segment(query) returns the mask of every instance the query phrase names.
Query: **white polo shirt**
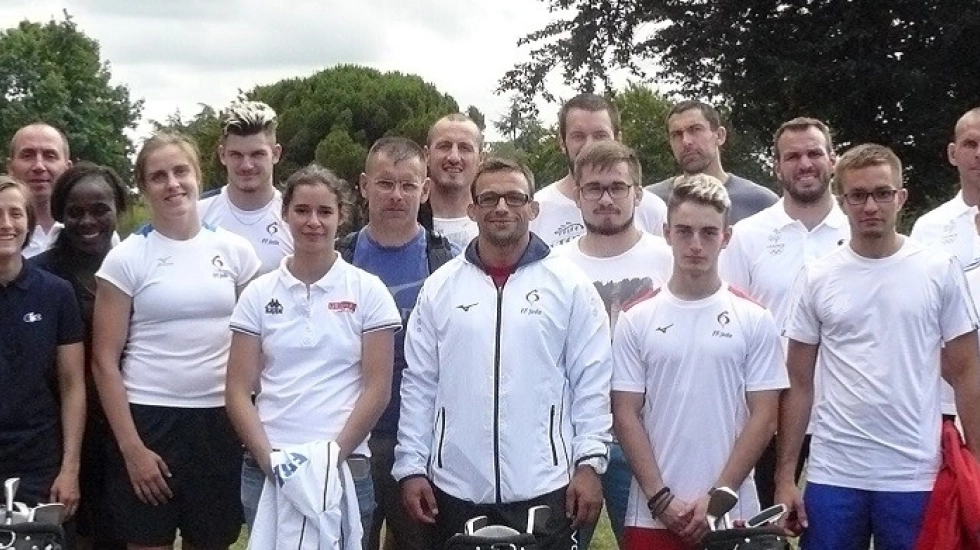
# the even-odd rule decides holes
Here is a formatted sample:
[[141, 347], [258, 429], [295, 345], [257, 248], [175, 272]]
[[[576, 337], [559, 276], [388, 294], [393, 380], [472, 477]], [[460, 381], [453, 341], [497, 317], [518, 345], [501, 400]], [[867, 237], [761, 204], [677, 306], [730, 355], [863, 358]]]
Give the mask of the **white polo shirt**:
[[784, 198], [773, 205], [734, 224], [732, 237], [728, 245], [722, 252], [719, 259], [719, 273], [724, 280], [748, 293], [751, 297], [770, 309], [778, 327], [783, 326], [791, 308], [793, 287], [802, 267], [806, 264], [830, 253], [846, 243], [850, 237], [850, 229], [846, 216], [835, 202], [827, 216], [813, 230], [808, 230], [800, 221], [792, 219], [785, 211]]
[[940, 463], [940, 350], [942, 343], [977, 329], [977, 318], [960, 264], [953, 258], [906, 238], [897, 253], [882, 259], [861, 258], [848, 245], [806, 266], [798, 284], [798, 300], [791, 312], [784, 335], [800, 342], [817, 345], [822, 357], [821, 390], [815, 397], [808, 475], [809, 482], [874, 491], [931, 491]]
[[669, 279], [673, 264], [672, 250], [661, 236], [643, 233], [640, 239], [628, 250], [619, 255], [611, 257], [595, 257], [587, 255], [581, 251], [579, 241], [581, 237], [553, 249], [553, 254], [565, 257], [582, 270], [593, 282], [603, 301], [613, 329], [621, 312], [633, 304], [651, 295]]
[[242, 210], [232, 204], [228, 198], [226, 185], [215, 195], [199, 200], [198, 211], [202, 222], [214, 226], [218, 226], [246, 238], [254, 248], [262, 263], [259, 273], [266, 273], [276, 269], [282, 259], [293, 252], [293, 239], [281, 217], [282, 203], [282, 196], [279, 190], [274, 190], [274, 198], [266, 205], [256, 210], [250, 211]]
[[[573, 200], [561, 193], [556, 184], [553, 183], [536, 192], [533, 198], [541, 205], [539, 215], [530, 222], [530, 229], [552, 248], [571, 241], [584, 234], [586, 230], [580, 209]], [[638, 190], [642, 192], [642, 199], [635, 211], [635, 224], [640, 230], [656, 235], [663, 235], [663, 226], [667, 216], [667, 207], [662, 199], [650, 192]]]
[[[979, 212], [977, 206], [967, 206], [960, 191], [950, 200], [920, 217], [913, 226], [910, 237], [929, 247], [940, 250], [957, 258], [966, 271], [980, 265], [980, 240], [975, 223], [975, 218]], [[943, 414], [956, 414], [955, 403], [952, 387], [943, 380], [941, 384], [942, 408]]]
[[107, 281], [132, 298], [132, 314], [129, 320], [129, 332], [122, 360], [122, 376], [130, 403], [157, 406], [192, 408], [224, 407], [225, 372], [231, 339], [227, 324], [235, 305], [237, 290], [254, 277], [260, 265], [254, 251], [244, 238], [222, 229], [205, 226], [191, 239], [178, 241], [167, 238], [146, 225], [110, 250], [96, 276]]
[[[785, 389], [789, 386], [778, 331], [769, 311], [724, 284], [715, 294], [700, 300], [682, 300], [671, 294], [666, 285], [653, 297], [634, 306], [620, 316], [613, 339], [613, 391], [645, 394], [641, 417], [665, 483], [681, 499], [692, 502], [704, 494], [713, 486], [729, 458], [735, 441], [743, 430], [749, 415], [745, 392]], [[651, 517], [644, 494], [634, 479], [631, 483], [626, 519], [626, 526], [663, 529], [664, 525]], [[758, 512], [759, 504], [753, 477], [749, 474], [738, 489], [739, 501], [732, 513], [733, 517], [747, 518]]]
[[[279, 268], [256, 279], [245, 289], [231, 318], [231, 330], [260, 337], [264, 361], [256, 403], [260, 419], [272, 446], [276, 448], [298, 445], [320, 439], [333, 441], [340, 434], [361, 392], [361, 363], [363, 334], [380, 330], [396, 330], [401, 328], [401, 318], [391, 294], [379, 278], [347, 263], [339, 257], [324, 277], [309, 286], [295, 278], [286, 266], [288, 258], [283, 259]], [[356, 454], [370, 455], [366, 439], [354, 450]]]

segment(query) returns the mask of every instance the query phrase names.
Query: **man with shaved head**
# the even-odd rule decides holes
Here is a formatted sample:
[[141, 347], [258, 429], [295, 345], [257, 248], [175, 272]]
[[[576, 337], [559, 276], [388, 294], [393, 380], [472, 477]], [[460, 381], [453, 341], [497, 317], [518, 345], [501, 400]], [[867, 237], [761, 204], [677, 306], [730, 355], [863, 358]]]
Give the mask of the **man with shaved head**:
[[[953, 198], [920, 217], [915, 223], [910, 236], [921, 243], [957, 257], [967, 272], [980, 266], [980, 238], [977, 234], [975, 220], [980, 202], [980, 106], [963, 113], [956, 123], [951, 141], [947, 146], [947, 156], [949, 161], [957, 170], [959, 178], [959, 191]], [[946, 415], [956, 415], [952, 390], [948, 384], [943, 384], [942, 412]]]
[[423, 225], [443, 235], [459, 250], [463, 250], [477, 234], [477, 224], [467, 216], [467, 207], [471, 203], [470, 188], [482, 155], [483, 139], [482, 131], [472, 119], [461, 113], [454, 113], [438, 119], [429, 129], [426, 146], [428, 176], [432, 183], [427, 203], [423, 204], [421, 217]]
[[54, 220], [49, 203], [54, 183], [60, 175], [72, 166], [67, 138], [60, 130], [44, 122], [35, 122], [19, 129], [13, 136], [9, 144], [6, 170], [9, 174], [29, 187], [33, 204], [37, 215], [37, 223], [32, 234], [30, 242], [23, 251], [24, 257], [31, 257], [47, 249], [54, 241], [62, 225]]

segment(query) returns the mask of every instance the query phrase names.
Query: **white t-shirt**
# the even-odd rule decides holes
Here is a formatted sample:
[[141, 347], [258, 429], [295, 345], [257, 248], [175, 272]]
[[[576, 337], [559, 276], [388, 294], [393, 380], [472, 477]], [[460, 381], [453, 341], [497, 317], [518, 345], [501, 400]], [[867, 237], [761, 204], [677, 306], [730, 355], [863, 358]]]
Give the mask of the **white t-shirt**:
[[[778, 331], [769, 311], [724, 284], [721, 289], [707, 298], [689, 301], [678, 299], [665, 286], [651, 298], [636, 305], [621, 315], [613, 339], [613, 391], [645, 393], [642, 419], [665, 483], [680, 498], [690, 502], [704, 495], [714, 484], [728, 460], [735, 441], [744, 427], [749, 415], [745, 392], [785, 389], [788, 383]], [[664, 528], [662, 523], [653, 519], [646, 505], [648, 499], [634, 479], [631, 484], [625, 525], [648, 528]], [[758, 512], [759, 504], [753, 477], [749, 474], [738, 489], [739, 502], [732, 512], [733, 517], [750, 517]]]
[[222, 407], [224, 402], [225, 372], [231, 336], [227, 328], [230, 316], [235, 306], [237, 289], [248, 282], [258, 271], [259, 261], [250, 245], [241, 237], [219, 228], [203, 227], [195, 237], [184, 241], [171, 240], [146, 225], [110, 251], [97, 274], [132, 298], [133, 311], [129, 323], [129, 333], [122, 361], [122, 373], [130, 404], [188, 408]]
[[591, 257], [582, 252], [579, 246], [579, 238], [554, 248], [553, 254], [567, 258], [584, 272], [593, 282], [603, 300], [612, 329], [623, 310], [635, 303], [650, 296], [669, 279], [672, 270], [673, 260], [672, 251], [663, 238], [652, 234], [643, 233], [639, 241], [627, 251], [617, 256], [609, 257]]
[[[552, 248], [570, 241], [586, 232], [581, 212], [575, 201], [562, 194], [555, 182], [536, 192], [533, 198], [541, 205], [539, 215], [530, 222], [530, 229]], [[661, 198], [647, 191], [643, 191], [641, 202], [636, 208], [634, 216], [636, 226], [643, 231], [656, 235], [663, 235], [663, 226], [667, 216], [666, 204]]]
[[[967, 206], [960, 191], [950, 200], [918, 218], [909, 236], [930, 248], [937, 249], [956, 257], [966, 270], [980, 265], [980, 239], [975, 222], [978, 211], [977, 206]], [[944, 379], [941, 383], [942, 408], [943, 414], [956, 414], [955, 402], [952, 388]]]
[[[255, 398], [260, 419], [272, 446], [276, 448], [298, 445], [315, 440], [335, 440], [343, 428], [361, 392], [362, 335], [375, 330], [401, 329], [401, 318], [391, 294], [379, 278], [347, 263], [340, 256], [324, 277], [308, 287], [289, 272], [284, 258], [279, 268], [258, 278], [244, 290], [230, 322], [232, 330], [257, 336], [261, 341], [264, 362], [260, 379], [261, 392]], [[366, 440], [354, 452], [370, 456]]]
[[814, 400], [808, 481], [871, 491], [931, 491], [940, 463], [940, 344], [976, 329], [977, 319], [959, 261], [907, 238], [895, 254], [878, 260], [859, 256], [847, 245], [805, 267], [797, 286], [798, 300], [789, 317], [784, 335], [800, 342], [819, 346], [821, 388]]
[[279, 190], [274, 190], [274, 198], [266, 205], [256, 210], [248, 211], [242, 210], [232, 204], [227, 196], [227, 184], [215, 195], [199, 200], [198, 211], [202, 222], [209, 225], [221, 227], [229, 231], [242, 236], [253, 246], [261, 261], [260, 273], [267, 273], [277, 268], [282, 258], [293, 252], [293, 239], [281, 216], [282, 206], [282, 196]]
[[448, 240], [455, 250], [460, 251], [465, 250], [468, 245], [478, 234], [478, 227], [475, 221], [465, 216], [460, 218], [443, 218], [433, 217], [433, 229], [442, 235]]

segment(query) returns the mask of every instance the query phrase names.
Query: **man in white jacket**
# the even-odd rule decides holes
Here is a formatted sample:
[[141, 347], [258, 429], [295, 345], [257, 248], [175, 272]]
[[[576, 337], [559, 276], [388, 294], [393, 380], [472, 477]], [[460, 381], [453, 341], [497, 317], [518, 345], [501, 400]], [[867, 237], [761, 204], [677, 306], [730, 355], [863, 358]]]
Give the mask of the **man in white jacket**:
[[427, 278], [406, 331], [407, 366], [401, 390], [402, 404], [393, 476], [400, 481], [406, 509], [416, 520], [435, 525], [434, 548], [439, 548], [473, 516], [485, 515], [493, 522], [524, 531], [528, 507], [544, 504], [552, 509], [546, 528], [536, 533], [541, 549], [571, 549], [577, 546], [576, 529], [597, 518], [602, 500], [599, 475], [605, 471], [610, 433], [610, 334], [601, 299], [586, 276], [565, 259], [551, 256], [548, 245], [528, 230], [529, 221], [537, 215], [538, 205], [533, 199], [533, 175], [521, 164], [503, 159], [488, 159], [479, 167], [472, 189], [474, 203], [468, 209], [480, 232], [464, 253]]

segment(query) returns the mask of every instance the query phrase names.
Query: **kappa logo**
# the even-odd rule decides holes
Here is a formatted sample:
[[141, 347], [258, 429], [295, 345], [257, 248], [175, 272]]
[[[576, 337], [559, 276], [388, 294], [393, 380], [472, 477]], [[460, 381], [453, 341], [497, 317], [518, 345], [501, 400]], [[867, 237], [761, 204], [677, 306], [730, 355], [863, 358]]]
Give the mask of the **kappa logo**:
[[283, 313], [283, 307], [277, 299], [273, 298], [265, 305], [265, 313], [272, 315], [279, 315]]
[[726, 331], [726, 327], [730, 324], [730, 315], [727, 310], [721, 312], [716, 318], [717, 323], [721, 326], [720, 330], [715, 330], [711, 333], [713, 337], [727, 338], [731, 338], [733, 337], [732, 333]]
[[355, 302], [349, 301], [338, 301], [334, 302], [328, 302], [328, 310], [332, 311], [352, 313], [356, 312], [357, 305]]
[[521, 308], [520, 313], [528, 315], [542, 315], [544, 311], [534, 306], [541, 300], [540, 295], [537, 289], [535, 289], [528, 292], [525, 297], [530, 307]]
[[167, 256], [165, 257], [157, 258], [158, 266], [159, 267], [171, 266], [175, 264], [171, 261], [172, 256]]
[[472, 308], [477, 305], [478, 305], [478, 302], [473, 303], [468, 305], [464, 305], [462, 304], [455, 306], [455, 307], [463, 311], [463, 312], [467, 312]]
[[655, 330], [664, 334], [666, 334], [668, 329], [669, 329], [674, 326], [674, 322], [670, 324], [660, 327], [656, 327]]
[[38, 322], [42, 320], [42, 315], [38, 313], [34, 312], [29, 312], [23, 316], [23, 321], [26, 323], [33, 323]]

